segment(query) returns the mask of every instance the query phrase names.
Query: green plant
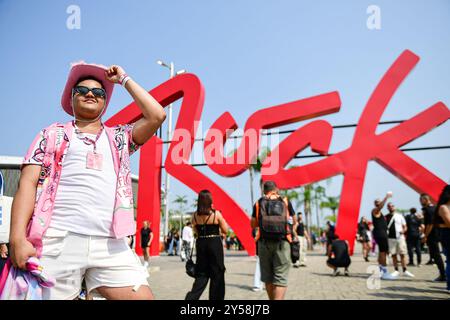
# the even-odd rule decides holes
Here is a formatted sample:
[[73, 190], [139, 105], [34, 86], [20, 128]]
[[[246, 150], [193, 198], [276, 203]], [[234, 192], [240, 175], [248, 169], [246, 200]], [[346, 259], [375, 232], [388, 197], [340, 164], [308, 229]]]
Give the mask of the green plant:
[[333, 222], [336, 222], [336, 212], [339, 207], [339, 197], [330, 196], [326, 196], [326, 201], [321, 202], [320, 206], [323, 208], [327, 208], [331, 210], [333, 214]]
[[180, 217], [180, 226], [179, 230], [182, 230], [183, 226], [183, 218], [184, 206], [188, 203], [187, 198], [185, 195], [181, 196], [177, 195], [174, 201], [172, 202], [178, 204], [179, 208], [178, 213], [179, 211]]

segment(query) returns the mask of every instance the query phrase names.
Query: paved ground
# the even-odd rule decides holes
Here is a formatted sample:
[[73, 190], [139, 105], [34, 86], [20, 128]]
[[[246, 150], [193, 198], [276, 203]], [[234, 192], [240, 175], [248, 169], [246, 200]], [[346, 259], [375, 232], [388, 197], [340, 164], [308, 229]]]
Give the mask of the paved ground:
[[[300, 300], [335, 299], [450, 299], [450, 295], [444, 291], [446, 283], [435, 283], [430, 281], [437, 276], [437, 267], [433, 266], [410, 267], [409, 270], [417, 277], [413, 279], [400, 277], [399, 279], [391, 281], [378, 281], [372, 274], [371, 268], [376, 271], [376, 257], [370, 257], [371, 262], [364, 262], [360, 253], [356, 252], [352, 259], [349, 277], [342, 276], [332, 277], [331, 270], [325, 264], [326, 259], [321, 248], [317, 247], [315, 251], [308, 251], [307, 267], [297, 268], [291, 268], [289, 278], [289, 287], [286, 295], [287, 299]], [[156, 299], [171, 299], [182, 300], [190, 289], [194, 280], [184, 273], [184, 264], [178, 256], [168, 256], [164, 254], [159, 257], [151, 257], [151, 262], [149, 282]], [[255, 266], [255, 259], [247, 256], [245, 252], [231, 251], [225, 251], [225, 265], [227, 269], [225, 276], [227, 300], [267, 300], [266, 292], [255, 292], [251, 291]], [[208, 299], [208, 289], [206, 289], [201, 299]], [[428, 255], [423, 255], [423, 261], [428, 261]], [[393, 271], [392, 265], [388, 270]], [[380, 288], [375, 287], [379, 284]]]

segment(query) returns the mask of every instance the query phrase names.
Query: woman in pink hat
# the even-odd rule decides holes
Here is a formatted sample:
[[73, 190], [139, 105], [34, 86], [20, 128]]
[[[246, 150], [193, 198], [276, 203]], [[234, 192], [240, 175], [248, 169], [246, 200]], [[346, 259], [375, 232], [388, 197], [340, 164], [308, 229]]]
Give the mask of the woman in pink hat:
[[[131, 184], [129, 156], [154, 135], [165, 119], [165, 113], [161, 105], [145, 90], [125, 73], [119, 65], [107, 67], [81, 62], [72, 65], [62, 98], [62, 108], [75, 119], [65, 124], [55, 123], [44, 129], [37, 135], [24, 158], [19, 187], [13, 203], [10, 243], [11, 260], [14, 266], [23, 269], [28, 258], [37, 255], [47, 273], [56, 278], [56, 285], [50, 289], [43, 288], [43, 299], [75, 299], [79, 295], [83, 277], [89, 294], [98, 294], [108, 299], [152, 299], [153, 295], [148, 285], [148, 272], [127, 244], [126, 237], [136, 232]], [[130, 94], [142, 112], [142, 118], [132, 124], [108, 127], [103, 124], [102, 117], [106, 110], [116, 83], [121, 84]]]

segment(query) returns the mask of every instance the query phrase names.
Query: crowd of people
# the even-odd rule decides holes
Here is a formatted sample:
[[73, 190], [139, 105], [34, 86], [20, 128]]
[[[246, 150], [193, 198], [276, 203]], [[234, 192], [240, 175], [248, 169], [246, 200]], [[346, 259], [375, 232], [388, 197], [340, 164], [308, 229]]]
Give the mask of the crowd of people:
[[[378, 260], [381, 280], [394, 280], [401, 276], [412, 278], [416, 276], [407, 268], [413, 266], [420, 267], [422, 262], [422, 253], [426, 244], [430, 259], [426, 264], [431, 265], [435, 264], [439, 273], [436, 278], [432, 277], [434, 282], [446, 282], [446, 289], [450, 294], [450, 268], [448, 258], [449, 251], [450, 217], [450, 185], [447, 185], [442, 191], [436, 206], [432, 203], [431, 198], [428, 194], [421, 194], [419, 198], [421, 209], [411, 208], [409, 214], [404, 216], [397, 211], [395, 205], [387, 200], [392, 197], [392, 192], [388, 192], [384, 199], [376, 199], [371, 213], [372, 221], [362, 217], [357, 227], [357, 240], [362, 246], [363, 259], [369, 263], [369, 255], [375, 252], [375, 245], [378, 249]], [[263, 232], [257, 233], [262, 235], [262, 241], [257, 237], [259, 251], [272, 248], [270, 259], [265, 258], [265, 254], [259, 252], [256, 269], [261, 268], [261, 274], [256, 270], [253, 290], [257, 291], [263, 285], [255, 277], [260, 277], [262, 282], [266, 282], [266, 289], [270, 299], [282, 299], [287, 285], [287, 273], [289, 262], [287, 256], [288, 249], [280, 246], [276, 249], [277, 245]], [[326, 246], [327, 266], [331, 268], [335, 277], [340, 274], [339, 268], [343, 268], [346, 276], [350, 275], [349, 268], [351, 261], [348, 241], [339, 238], [332, 223], [328, 221], [323, 237]], [[285, 243], [292, 242], [295, 237], [300, 242], [299, 251], [299, 258], [292, 266], [306, 266], [306, 248], [309, 236], [304, 227], [301, 212], [296, 217], [289, 202], [277, 195], [279, 202], [286, 201], [287, 212], [294, 219], [286, 219], [292, 221], [293, 227], [291, 232], [287, 231]], [[263, 218], [265, 210], [272, 211], [271, 206], [265, 203], [270, 199], [274, 200], [273, 191], [267, 192], [267, 190], [278, 190], [268, 181], [264, 186], [265, 196], [259, 200], [253, 211], [258, 211], [258, 206], [267, 208], [260, 211]], [[256, 229], [272, 229], [254, 219], [259, 216], [254, 213], [251, 226]], [[386, 264], [391, 257], [394, 271], [389, 273]], [[264, 274], [264, 270], [270, 270], [272, 278]], [[446, 268], [441, 255], [442, 251], [446, 257]], [[388, 211], [387, 215], [382, 212], [385, 204]], [[283, 267], [279, 266], [280, 261], [284, 261]], [[284, 260], [278, 257], [283, 254]]]
[[[394, 279], [401, 275], [407, 277], [414, 278], [414, 274], [408, 270], [408, 267], [420, 267], [422, 263], [422, 253], [428, 251], [430, 258], [426, 265], [436, 265], [439, 274], [433, 281], [445, 282], [447, 278], [441, 253], [439, 241], [445, 253], [445, 246], [442, 240], [445, 236], [445, 231], [439, 230], [444, 228], [439, 226], [440, 217], [428, 194], [421, 194], [419, 200], [421, 207], [420, 212], [415, 208], [411, 208], [406, 216], [397, 212], [394, 204], [387, 201], [392, 195], [389, 191], [384, 199], [375, 199], [372, 214], [372, 221], [368, 221], [365, 217], [361, 218], [357, 230], [357, 241], [361, 243], [364, 260], [369, 262], [369, 255], [375, 252], [375, 248], [378, 247], [378, 260], [382, 279]], [[389, 273], [387, 269], [387, 260], [389, 256], [392, 258], [393, 272]], [[385, 205], [386, 205], [388, 212], [385, 216], [381, 212]], [[400, 261], [401, 271], [398, 265]]]

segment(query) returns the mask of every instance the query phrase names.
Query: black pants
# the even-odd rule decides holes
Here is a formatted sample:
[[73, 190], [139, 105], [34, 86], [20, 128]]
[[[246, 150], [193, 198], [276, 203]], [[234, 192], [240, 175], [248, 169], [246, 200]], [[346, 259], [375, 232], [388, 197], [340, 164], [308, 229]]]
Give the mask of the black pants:
[[414, 254], [413, 251], [415, 251], [417, 256], [417, 263], [421, 265], [421, 241], [419, 235], [416, 236], [412, 235], [408, 235], [407, 238], [407, 245], [409, 260], [409, 264], [413, 264], [414, 259], [413, 258]]
[[441, 245], [442, 243], [443, 250], [446, 257], [446, 274], [447, 286], [447, 290], [450, 290], [450, 229], [448, 228], [441, 228], [439, 232], [440, 232], [440, 236], [439, 234]]
[[345, 268], [347, 269], [351, 263], [351, 260], [349, 259], [345, 259], [337, 260], [333, 258], [334, 259], [329, 259], [328, 258], [327, 263], [335, 267], [336, 268]]
[[209, 298], [211, 300], [224, 300], [225, 294], [225, 281], [224, 274], [225, 270], [224, 261], [224, 257], [222, 241], [220, 237], [214, 237], [212, 238], [201, 238], [197, 239], [196, 244], [197, 259], [196, 262], [196, 270], [197, 276], [190, 292], [188, 292], [185, 298], [187, 300], [198, 300], [207, 286], [210, 279]]
[[430, 259], [432, 259], [437, 266], [440, 274], [441, 276], [445, 276], [445, 270], [443, 261], [441, 256], [437, 238], [436, 236], [430, 234], [428, 238], [427, 239], [427, 245], [429, 249]]

